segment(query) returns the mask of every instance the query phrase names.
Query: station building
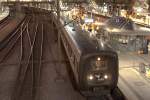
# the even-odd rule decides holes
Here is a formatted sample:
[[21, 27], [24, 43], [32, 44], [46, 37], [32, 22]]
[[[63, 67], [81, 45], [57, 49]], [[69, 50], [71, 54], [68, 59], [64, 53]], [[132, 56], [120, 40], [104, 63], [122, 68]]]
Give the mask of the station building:
[[148, 53], [148, 50], [150, 50], [149, 44], [150, 38], [150, 29], [148, 28], [136, 25], [132, 20], [124, 18], [125, 17], [113, 17], [111, 18], [105, 22], [105, 23], [100, 29], [98, 32], [98, 36], [103, 37], [105, 39], [109, 39], [111, 41], [115, 41], [126, 46], [127, 47], [129, 51], [136, 51], [144, 53]]

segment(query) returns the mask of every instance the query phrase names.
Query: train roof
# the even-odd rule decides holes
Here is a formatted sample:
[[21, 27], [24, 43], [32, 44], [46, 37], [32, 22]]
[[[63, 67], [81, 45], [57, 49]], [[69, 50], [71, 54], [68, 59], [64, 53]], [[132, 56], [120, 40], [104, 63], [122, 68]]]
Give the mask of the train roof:
[[[101, 52], [106, 51], [107, 53], [107, 51], [111, 52], [110, 51], [114, 52], [112, 48], [110, 48], [107, 44], [102, 41], [100, 43], [100, 41], [98, 42], [97, 40], [90, 38], [89, 34], [88, 36], [89, 33], [81, 29], [79, 25], [78, 27], [77, 23], [74, 27], [75, 27], [75, 30], [73, 32], [69, 31], [72, 32], [68, 34], [72, 34], [71, 35], [75, 41], [77, 45], [77, 48], [81, 50], [83, 55], [84, 54], [85, 54], [93, 52]], [[68, 28], [70, 27], [68, 26], [67, 26]]]
[[128, 35], [143, 35], [141, 36], [146, 35], [150, 35], [150, 29], [143, 27], [139, 26], [136, 24], [130, 19], [126, 19], [125, 17], [121, 17], [117, 16], [118, 17], [113, 17], [107, 20], [103, 26], [102, 27], [103, 29], [111, 33], [111, 34], [115, 34]]
[[111, 18], [107, 21], [105, 25], [107, 25], [107, 27], [120, 29], [123, 30], [136, 30], [136, 28], [137, 28], [135, 24], [132, 20], [124, 18], [125, 17], [113, 17]]

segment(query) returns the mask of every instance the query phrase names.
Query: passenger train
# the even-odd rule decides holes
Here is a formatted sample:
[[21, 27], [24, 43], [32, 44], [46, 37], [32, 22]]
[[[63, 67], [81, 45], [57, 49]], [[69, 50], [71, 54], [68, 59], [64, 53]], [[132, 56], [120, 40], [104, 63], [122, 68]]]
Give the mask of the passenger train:
[[[53, 23], [54, 27], [57, 27], [59, 30], [61, 36], [61, 40], [64, 47], [67, 55], [69, 59], [72, 71], [75, 79], [75, 83], [81, 93], [86, 96], [93, 95], [100, 95], [110, 93], [116, 86], [117, 88], [118, 76], [118, 57], [117, 53], [110, 48], [109, 47], [108, 45], [102, 42], [99, 43], [95, 40], [90, 38], [85, 34], [83, 33], [86, 31], [81, 30], [77, 27], [78, 25], [74, 22], [73, 27], [70, 25], [63, 26], [63, 21], [60, 21], [60, 23], [56, 23], [56, 17], [54, 14], [52, 15], [54, 20]], [[65, 27], [61, 29], [60, 28], [60, 27]]]

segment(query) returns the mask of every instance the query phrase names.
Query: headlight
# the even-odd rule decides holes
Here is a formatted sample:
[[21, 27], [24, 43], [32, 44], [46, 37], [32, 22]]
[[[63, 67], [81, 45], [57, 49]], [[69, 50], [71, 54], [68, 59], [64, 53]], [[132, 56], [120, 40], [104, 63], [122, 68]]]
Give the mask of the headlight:
[[108, 75], [104, 75], [104, 79], [108, 79]]
[[88, 81], [89, 80], [93, 80], [94, 78], [95, 77], [91, 74], [87, 76]]
[[96, 59], [99, 61], [102, 59], [99, 57]]
[[103, 81], [108, 79], [108, 75], [106, 74], [94, 73], [87, 75], [87, 80], [90, 81]]

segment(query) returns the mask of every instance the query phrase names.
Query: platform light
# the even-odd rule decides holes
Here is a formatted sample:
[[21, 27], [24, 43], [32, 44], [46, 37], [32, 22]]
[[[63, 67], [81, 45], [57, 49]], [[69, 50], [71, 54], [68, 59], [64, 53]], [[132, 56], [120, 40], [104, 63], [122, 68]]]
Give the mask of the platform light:
[[96, 26], [96, 30], [99, 30], [101, 28], [97, 27]]
[[142, 12], [143, 9], [139, 7], [138, 9], [137, 7], [137, 12]]
[[90, 18], [85, 18], [84, 22], [85, 20], [85, 23], [93, 23], [94, 21], [94, 19]]
[[108, 79], [108, 75], [104, 75], [104, 78], [107, 79]]

